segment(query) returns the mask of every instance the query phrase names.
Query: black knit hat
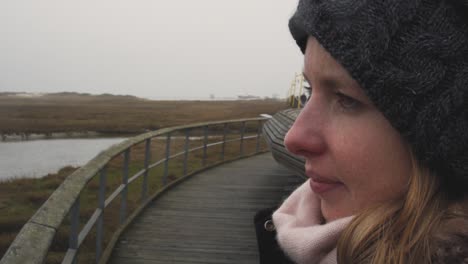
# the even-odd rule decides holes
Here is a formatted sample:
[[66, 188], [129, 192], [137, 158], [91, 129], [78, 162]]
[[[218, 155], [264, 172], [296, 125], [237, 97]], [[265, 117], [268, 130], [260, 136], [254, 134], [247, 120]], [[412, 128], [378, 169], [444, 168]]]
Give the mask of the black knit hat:
[[445, 189], [449, 194], [457, 196], [468, 192], [468, 9], [462, 0], [329, 0], [300, 0], [297, 10], [289, 22], [290, 31], [304, 53], [308, 36], [313, 36], [350, 74], [361, 86], [373, 102], [411, 146], [418, 160], [442, 179]]

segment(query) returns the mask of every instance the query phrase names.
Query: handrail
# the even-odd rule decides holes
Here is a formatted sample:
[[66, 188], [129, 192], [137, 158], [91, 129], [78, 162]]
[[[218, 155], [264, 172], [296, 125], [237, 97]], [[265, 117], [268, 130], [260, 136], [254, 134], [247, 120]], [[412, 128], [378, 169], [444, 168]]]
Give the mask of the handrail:
[[[105, 210], [113, 200], [119, 196], [121, 197], [120, 212], [120, 225], [123, 225], [127, 218], [127, 198], [128, 186], [143, 175], [141, 198], [142, 205], [148, 196], [147, 191], [149, 171], [159, 165], [164, 164], [163, 186], [167, 185], [168, 165], [168, 160], [184, 155], [183, 175], [187, 175], [187, 163], [188, 153], [199, 150], [203, 150], [202, 167], [206, 167], [207, 148], [222, 144], [221, 159], [225, 162], [225, 144], [229, 142], [240, 141], [240, 156], [244, 156], [244, 141], [250, 139], [257, 139], [255, 153], [260, 153], [259, 148], [262, 124], [269, 118], [259, 117], [210, 122], [206, 122], [161, 129], [143, 134], [126, 140], [100, 153], [96, 157], [67, 177], [48, 199], [36, 212], [23, 227], [1, 260], [0, 264], [21, 263], [44, 263], [53, 239], [58, 229], [69, 213], [70, 217], [70, 228], [69, 247], [62, 263], [76, 263], [76, 257], [83, 242], [94, 226], [96, 226], [96, 263], [99, 262], [103, 251], [102, 247], [103, 235], [103, 217]], [[80, 200], [80, 195], [94, 177], [99, 177], [98, 205], [81, 230], [79, 230]], [[107, 166], [110, 161], [121, 154], [125, 155], [122, 177], [122, 183], [105, 199]], [[133, 146], [145, 142], [145, 153], [144, 168], [133, 175], [129, 175], [130, 150]], [[166, 135], [166, 157], [150, 165], [150, 156], [151, 138]], [[181, 131], [185, 132], [185, 138], [184, 151], [170, 155], [170, 148], [171, 134]], [[188, 148], [188, 143], [190, 131], [199, 128], [203, 128], [203, 143], [201, 147]], [[209, 126], [223, 125], [222, 136], [222, 141], [212, 143], [208, 143]], [[228, 124], [241, 123], [240, 138], [227, 139], [227, 130]], [[246, 122], [256, 122], [257, 126], [256, 135], [250, 136], [245, 135]]]

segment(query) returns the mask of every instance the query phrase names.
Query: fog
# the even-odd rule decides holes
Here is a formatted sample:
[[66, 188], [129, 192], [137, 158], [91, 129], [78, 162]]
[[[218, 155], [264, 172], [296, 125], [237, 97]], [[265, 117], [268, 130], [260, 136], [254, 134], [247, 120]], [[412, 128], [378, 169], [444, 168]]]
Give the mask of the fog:
[[154, 99], [192, 99], [235, 97], [239, 95], [274, 96], [284, 97], [295, 72], [301, 72], [302, 56], [291, 37], [287, 27], [288, 18], [292, 15], [297, 1], [285, 0], [197, 0], [164, 1], [158, 0], [102, 0], [98, 1], [84, 0], [77, 1], [57, 0], [21, 0], [7, 1], [0, 1], [0, 91], [45, 93], [65, 91], [98, 94], [104, 93], [125, 94]]

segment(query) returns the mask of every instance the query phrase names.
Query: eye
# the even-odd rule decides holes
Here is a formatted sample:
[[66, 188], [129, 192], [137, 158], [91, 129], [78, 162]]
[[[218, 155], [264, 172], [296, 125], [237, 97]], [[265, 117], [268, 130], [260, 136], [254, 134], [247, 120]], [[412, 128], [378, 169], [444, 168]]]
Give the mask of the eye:
[[336, 94], [338, 97], [338, 102], [343, 109], [348, 110], [352, 110], [358, 108], [361, 104], [360, 102], [353, 98], [342, 93], [338, 92]]

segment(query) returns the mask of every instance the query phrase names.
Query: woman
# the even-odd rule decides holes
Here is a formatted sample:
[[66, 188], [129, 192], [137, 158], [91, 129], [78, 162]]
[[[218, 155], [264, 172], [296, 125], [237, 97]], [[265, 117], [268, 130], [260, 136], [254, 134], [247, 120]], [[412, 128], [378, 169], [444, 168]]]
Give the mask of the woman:
[[292, 35], [304, 54], [304, 75], [311, 87], [311, 97], [285, 138], [285, 144], [289, 152], [305, 157], [305, 172], [310, 179], [290, 196], [273, 215], [279, 245], [288, 257], [297, 263], [468, 263], [468, 219], [463, 203], [468, 185], [468, 6], [461, 0], [300, 0], [297, 10], [289, 24]]

